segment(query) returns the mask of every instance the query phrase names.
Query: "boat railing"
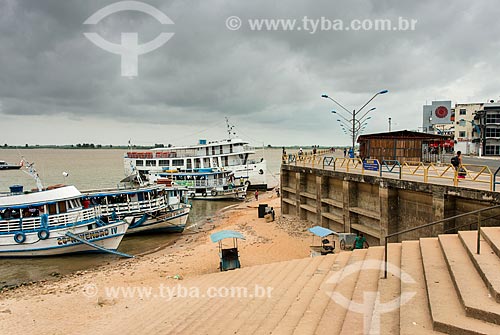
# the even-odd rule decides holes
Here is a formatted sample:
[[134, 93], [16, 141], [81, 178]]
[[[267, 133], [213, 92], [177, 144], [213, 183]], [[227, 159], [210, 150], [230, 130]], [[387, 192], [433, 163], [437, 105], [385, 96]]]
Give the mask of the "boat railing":
[[248, 145], [232, 147], [232, 150], [228, 144], [223, 144], [222, 152], [217, 144], [215, 147], [215, 151], [209, 150], [208, 155], [205, 149], [174, 149], [170, 150], [166, 147], [164, 151], [158, 151], [126, 152], [126, 158], [133, 159], [172, 159], [196, 157], [202, 157], [222, 155], [228, 155], [248, 153], [254, 153], [256, 148]]
[[197, 187], [210, 187], [225, 186], [227, 185], [227, 181], [219, 179], [215, 180], [195, 180], [194, 186]]
[[[48, 215], [48, 227], [54, 227], [65, 226], [77, 223], [78, 222], [92, 220], [101, 213], [100, 208], [91, 208], [87, 209], [78, 210], [60, 214]], [[0, 221], [0, 233], [7, 233], [21, 230], [35, 230], [41, 228], [41, 215], [36, 217], [26, 217]]]
[[114, 212], [118, 215], [123, 215], [135, 213], [144, 212], [158, 211], [164, 209], [168, 204], [164, 197], [159, 197], [154, 199], [148, 200], [138, 201], [134, 201], [123, 203], [111, 204], [107, 204], [101, 205], [103, 215], [110, 215]]
[[187, 207], [182, 207], [174, 210], [172, 211], [167, 212], [163, 217], [164, 218], [168, 218], [176, 216], [183, 214], [187, 212], [189, 212], [190, 208], [186, 206]]

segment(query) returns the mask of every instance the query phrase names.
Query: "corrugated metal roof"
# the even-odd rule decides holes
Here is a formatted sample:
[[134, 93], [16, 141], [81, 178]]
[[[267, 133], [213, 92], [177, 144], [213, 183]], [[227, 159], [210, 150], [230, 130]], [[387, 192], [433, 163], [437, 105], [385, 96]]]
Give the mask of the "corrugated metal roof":
[[444, 140], [449, 138], [449, 136], [431, 134], [404, 130], [402, 131], [398, 131], [379, 133], [360, 135], [358, 138], [358, 143], [362, 140], [373, 139], [377, 138], [377, 139], [381, 138], [388, 139], [388, 138], [393, 139], [408, 139], [439, 140]]

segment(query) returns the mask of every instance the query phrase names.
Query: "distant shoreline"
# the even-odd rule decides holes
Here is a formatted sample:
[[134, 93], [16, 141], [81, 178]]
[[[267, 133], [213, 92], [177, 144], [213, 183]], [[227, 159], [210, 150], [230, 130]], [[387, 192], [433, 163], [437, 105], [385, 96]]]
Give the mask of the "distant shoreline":
[[[3, 146], [0, 145], [0, 150], [3, 149], [7, 150], [10, 149], [19, 149], [17, 150], [26, 149], [73, 149], [77, 150], [82, 149], [119, 149], [126, 150], [130, 149], [135, 150], [165, 149], [169, 149], [169, 147], [142, 146], [134, 146], [130, 147], [126, 145], [104, 145], [98, 144], [80, 145], [45, 145]], [[298, 145], [293, 146], [284, 146], [286, 150], [291, 149], [296, 149], [303, 148], [307, 150], [312, 148], [312, 146]], [[281, 149], [284, 147], [282, 146], [266, 146], [265, 149]], [[318, 149], [328, 149], [333, 147], [331, 146], [317, 146]], [[332, 146], [336, 149], [340, 148], [344, 148], [347, 146]]]

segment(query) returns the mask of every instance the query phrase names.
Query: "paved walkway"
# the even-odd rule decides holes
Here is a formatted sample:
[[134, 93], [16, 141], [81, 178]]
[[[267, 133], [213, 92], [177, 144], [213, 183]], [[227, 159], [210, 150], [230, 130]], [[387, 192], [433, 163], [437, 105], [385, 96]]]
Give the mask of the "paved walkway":
[[[394, 163], [390, 163], [381, 167], [382, 171], [382, 177], [428, 183], [440, 185], [454, 186], [479, 190], [493, 191], [495, 184], [494, 172], [488, 167], [479, 165], [465, 164], [464, 166], [467, 171], [467, 176], [463, 179], [455, 178], [455, 169], [449, 164], [415, 165], [405, 165], [401, 166], [401, 179], [400, 176], [400, 167]], [[372, 171], [364, 169], [360, 161], [351, 159], [344, 159], [341, 153], [333, 153], [314, 159], [311, 157], [307, 157], [299, 161], [288, 164], [294, 166], [304, 166], [347, 173], [360, 174], [374, 176], [380, 176], [380, 171]], [[496, 182], [500, 184], [500, 177]], [[499, 184], [498, 190], [500, 190]]]

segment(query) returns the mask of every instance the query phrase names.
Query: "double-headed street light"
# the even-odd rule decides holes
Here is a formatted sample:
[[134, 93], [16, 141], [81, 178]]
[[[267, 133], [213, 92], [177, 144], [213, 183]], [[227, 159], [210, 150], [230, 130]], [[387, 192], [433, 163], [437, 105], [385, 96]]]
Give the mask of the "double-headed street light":
[[388, 90], [383, 90], [375, 94], [372, 98], [371, 98], [360, 108], [351, 112], [345, 107], [341, 104], [329, 96], [324, 94], [320, 97], [324, 98], [329, 99], [346, 111], [347, 113], [351, 115], [351, 119], [349, 119], [340, 114], [333, 110], [332, 113], [335, 113], [343, 118], [347, 122], [352, 124], [352, 132], [351, 130], [352, 138], [352, 150], [354, 150], [357, 137], [356, 123], [357, 121], [359, 126], [358, 131], [362, 130], [361, 129], [361, 123], [366, 120], [365, 116], [376, 108], [373, 108], [364, 113], [361, 117], [357, 118], [361, 111], [374, 99], [379, 95], [382, 94], [388, 93]]

